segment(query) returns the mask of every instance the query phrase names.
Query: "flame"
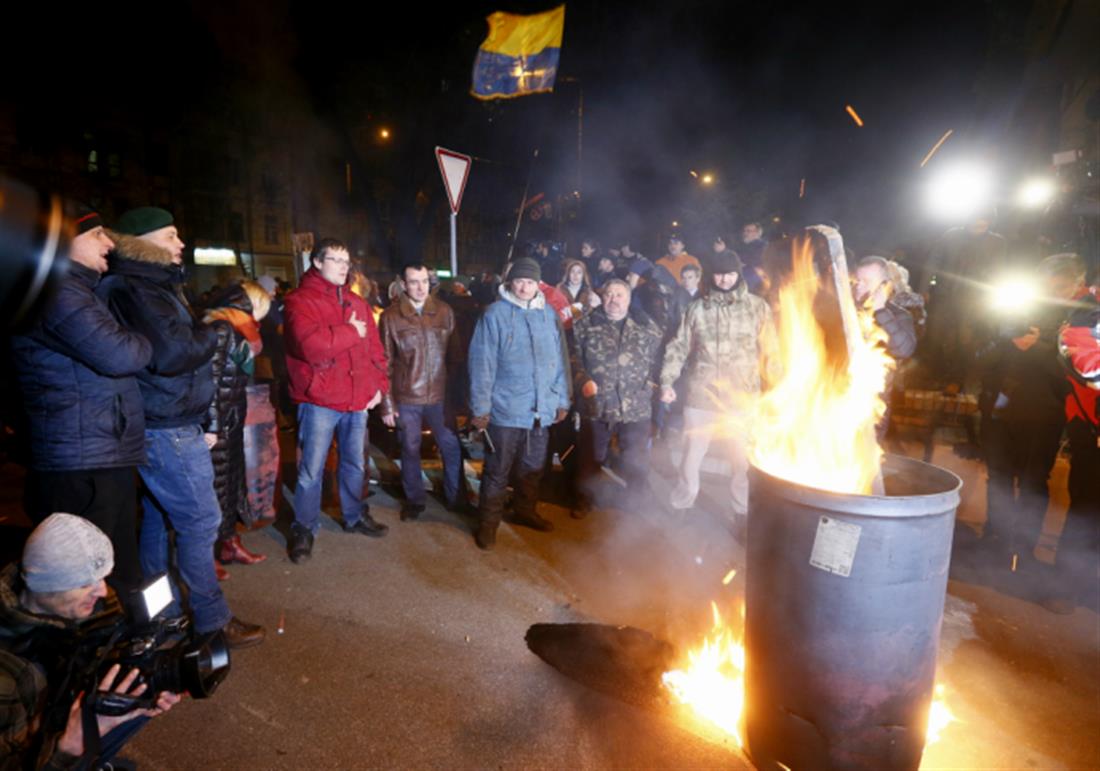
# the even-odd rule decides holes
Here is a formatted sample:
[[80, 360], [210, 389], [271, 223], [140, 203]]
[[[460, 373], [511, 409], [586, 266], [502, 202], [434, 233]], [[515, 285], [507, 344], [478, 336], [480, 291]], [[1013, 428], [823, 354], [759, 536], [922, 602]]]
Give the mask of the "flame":
[[778, 380], [752, 404], [750, 456], [754, 465], [774, 476], [819, 489], [839, 492], [871, 494], [883, 454], [875, 439], [874, 427], [885, 413], [884, 391], [887, 373], [895, 364], [882, 345], [886, 334], [874, 324], [873, 315], [868, 310], [858, 310], [846, 286], [839, 296], [840, 315], [859, 327], [861, 339], [849, 341], [846, 361], [827, 350], [825, 329], [815, 316], [815, 302], [835, 308], [838, 298], [822, 290], [814, 265], [812, 241], [805, 237], [796, 242], [792, 277], [779, 289], [776, 348]]
[[945, 696], [945, 686], [941, 683], [937, 683], [934, 688], [934, 696], [929, 712], [926, 734], [925, 747], [933, 745], [940, 740], [945, 729], [953, 722], [958, 720], [948, 707]]
[[743, 747], [741, 726], [744, 703], [744, 683], [745, 651], [740, 633], [736, 633], [724, 624], [716, 604], [712, 602], [713, 625], [710, 633], [699, 648], [688, 652], [688, 662], [685, 669], [666, 672], [662, 678], [663, 683], [681, 703], [690, 706], [698, 717], [716, 726], [733, 737], [738, 747]]

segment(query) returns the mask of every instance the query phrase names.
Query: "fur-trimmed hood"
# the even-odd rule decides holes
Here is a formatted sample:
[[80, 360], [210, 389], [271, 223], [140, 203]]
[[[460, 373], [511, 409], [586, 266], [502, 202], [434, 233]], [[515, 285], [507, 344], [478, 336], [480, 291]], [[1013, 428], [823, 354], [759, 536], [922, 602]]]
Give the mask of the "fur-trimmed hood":
[[107, 230], [108, 235], [115, 244], [115, 248], [110, 256], [139, 262], [165, 266], [173, 265], [172, 256], [169, 251], [137, 236], [122, 234]]

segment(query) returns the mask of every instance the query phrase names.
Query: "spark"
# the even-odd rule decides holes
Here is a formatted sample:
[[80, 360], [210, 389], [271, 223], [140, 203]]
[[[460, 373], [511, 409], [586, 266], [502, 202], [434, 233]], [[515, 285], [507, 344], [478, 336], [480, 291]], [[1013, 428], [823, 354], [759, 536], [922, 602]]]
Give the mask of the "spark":
[[846, 110], [853, 119], [857, 126], [861, 127], [865, 126], [863, 121], [855, 110], [851, 105], [846, 105]]
[[806, 181], [805, 178], [802, 178], [800, 184], [800, 188], [799, 199], [804, 198]]
[[953, 129], [949, 129], [932, 148], [922, 161], [920, 165], [923, 168], [932, 157], [953, 132]]

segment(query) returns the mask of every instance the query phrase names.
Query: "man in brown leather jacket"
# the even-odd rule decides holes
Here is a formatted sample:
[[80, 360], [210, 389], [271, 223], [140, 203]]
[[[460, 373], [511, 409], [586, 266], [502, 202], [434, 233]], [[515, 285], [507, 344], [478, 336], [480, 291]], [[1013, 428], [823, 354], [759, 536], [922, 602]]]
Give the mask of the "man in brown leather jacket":
[[411, 264], [404, 267], [401, 275], [405, 293], [381, 315], [380, 327], [383, 344], [389, 362], [391, 389], [382, 401], [382, 420], [388, 427], [398, 427], [401, 450], [402, 483], [406, 498], [401, 513], [401, 520], [416, 519], [425, 508], [426, 500], [420, 461], [421, 433], [424, 422], [430, 428], [443, 458], [445, 499], [449, 510], [465, 510], [461, 481], [462, 461], [460, 444], [452, 427], [447, 425], [444, 416], [447, 353], [451, 346], [455, 327], [454, 314], [448, 305], [430, 294], [429, 273], [423, 264]]

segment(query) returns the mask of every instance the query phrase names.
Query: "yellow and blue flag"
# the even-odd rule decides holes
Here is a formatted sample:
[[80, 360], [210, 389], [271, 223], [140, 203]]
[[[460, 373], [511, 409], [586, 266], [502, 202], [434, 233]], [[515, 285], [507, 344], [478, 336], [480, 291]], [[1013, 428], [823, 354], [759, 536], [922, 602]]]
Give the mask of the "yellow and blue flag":
[[546, 12], [527, 16], [498, 12], [488, 15], [489, 35], [479, 48], [474, 65], [472, 95], [482, 99], [509, 98], [552, 91], [557, 71], [564, 26], [565, 4]]

